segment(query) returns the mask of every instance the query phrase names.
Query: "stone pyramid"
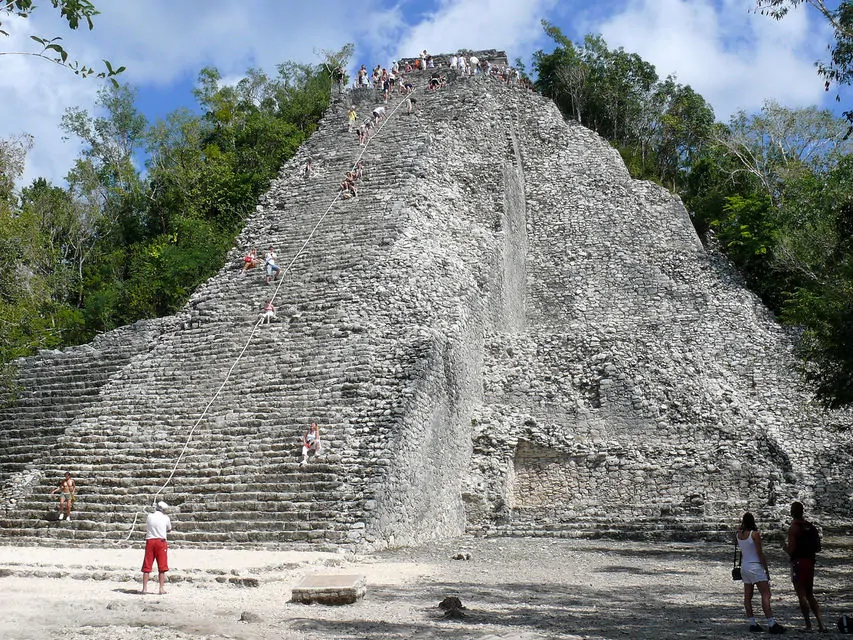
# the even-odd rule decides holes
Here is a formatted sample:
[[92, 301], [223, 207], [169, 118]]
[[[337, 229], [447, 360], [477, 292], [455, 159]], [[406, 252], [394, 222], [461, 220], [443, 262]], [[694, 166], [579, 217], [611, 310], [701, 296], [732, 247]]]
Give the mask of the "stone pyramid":
[[[0, 414], [0, 541], [92, 545], [141, 539], [139, 519], [156, 497], [175, 505], [173, 541], [186, 545], [350, 545], [379, 548], [462, 534], [503, 535], [714, 537], [728, 531], [746, 508], [767, 521], [781, 521], [792, 498], [805, 501], [809, 514], [827, 527], [851, 522], [851, 414], [821, 411], [798, 379], [791, 339], [721, 257], [704, 250], [680, 201], [663, 188], [631, 179], [617, 152], [595, 133], [562, 118], [553, 102], [494, 77], [459, 75], [438, 55], [449, 85], [433, 92], [426, 86], [434, 70], [414, 71], [416, 112], [393, 95], [383, 125], [365, 148], [347, 131], [346, 110], [354, 103], [362, 119], [382, 100], [372, 89], [337, 93], [317, 132], [281, 170], [217, 275], [198, 289], [179, 315], [120, 328], [86, 345], [20, 360], [17, 364], [19, 392]], [[278, 287], [256, 273], [240, 274], [241, 255], [252, 247], [274, 247], [288, 271]], [[55, 522], [55, 498], [47, 495], [68, 469], [80, 487], [73, 522]], [[360, 156], [366, 168], [357, 199], [337, 199], [339, 181]], [[322, 451], [300, 468], [300, 438], [310, 420], [320, 423]], [[259, 308], [275, 291], [278, 321], [257, 327]], [[504, 67], [505, 54], [491, 50], [477, 55]], [[315, 172], [306, 179], [300, 169], [310, 156]]]

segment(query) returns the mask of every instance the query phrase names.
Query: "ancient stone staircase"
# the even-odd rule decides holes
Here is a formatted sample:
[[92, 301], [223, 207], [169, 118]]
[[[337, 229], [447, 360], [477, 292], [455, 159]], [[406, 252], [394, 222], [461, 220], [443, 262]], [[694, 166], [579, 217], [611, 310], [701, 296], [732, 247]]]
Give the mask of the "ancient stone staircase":
[[[366, 169], [358, 200], [334, 202], [307, 249], [294, 262], [275, 298], [280, 320], [258, 328], [247, 352], [190, 442], [170, 484], [160, 496], [176, 505], [174, 540], [185, 543], [253, 542], [338, 544], [355, 541], [364, 533], [355, 516], [364, 505], [365, 462], [378, 463], [370, 445], [358, 442], [378, 416], [393, 412], [400, 365], [380, 360], [395, 356], [395, 336], [375, 330], [383, 311], [369, 282], [371, 266], [394, 241], [400, 227], [393, 210], [414, 177], [419, 149], [418, 116], [389, 118], [363, 155]], [[282, 268], [289, 264], [337, 194], [337, 184], [361, 150], [355, 138], [344, 130], [343, 105], [337, 106], [264, 200], [272, 213], [245, 229], [228, 264], [193, 296], [180, 320], [181, 330], [165, 334], [151, 353], [130, 363], [96, 399], [110, 408], [108, 417], [99, 412], [45, 434], [51, 441], [50, 468], [74, 470], [80, 489], [72, 523], [44, 519], [56, 504], [47, 494], [54, 479], [46, 473], [24, 504], [17, 503], [14, 515], [2, 523], [9, 539], [73, 542], [117, 541], [141, 536], [139, 524], [130, 532], [133, 518], [163, 485], [194, 423], [235, 360], [258, 318], [259, 307], [276, 291], [276, 283], [265, 285], [261, 270], [240, 275], [238, 259], [250, 246], [276, 247]], [[322, 452], [307, 467], [299, 468], [299, 438], [310, 419], [321, 423]], [[372, 397], [390, 399], [358, 415], [347, 408], [369, 380]], [[298, 174], [298, 165], [312, 156], [316, 173], [307, 179]], [[65, 384], [70, 365], [63, 366], [52, 385]], [[242, 406], [241, 397], [252, 397], [252, 407]]]

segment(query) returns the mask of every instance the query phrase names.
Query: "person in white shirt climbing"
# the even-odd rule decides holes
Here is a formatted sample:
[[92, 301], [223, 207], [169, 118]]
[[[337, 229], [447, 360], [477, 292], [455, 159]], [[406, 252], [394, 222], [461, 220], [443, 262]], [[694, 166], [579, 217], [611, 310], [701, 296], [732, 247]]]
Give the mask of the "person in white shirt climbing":
[[269, 247], [265, 255], [266, 275], [266, 283], [269, 284], [271, 280], [276, 278], [280, 271], [280, 267], [276, 264], [277, 256], [273, 248]]

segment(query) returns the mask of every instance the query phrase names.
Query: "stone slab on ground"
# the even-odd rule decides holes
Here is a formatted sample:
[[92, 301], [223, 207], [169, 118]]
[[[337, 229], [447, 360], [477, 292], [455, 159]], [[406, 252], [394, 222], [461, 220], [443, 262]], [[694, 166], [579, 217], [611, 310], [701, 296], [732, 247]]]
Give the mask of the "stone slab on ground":
[[335, 605], [352, 604], [364, 596], [366, 592], [366, 576], [357, 574], [337, 574], [329, 575], [313, 574], [304, 577], [300, 584], [293, 588], [291, 601], [307, 604], [315, 603], [329, 605]]

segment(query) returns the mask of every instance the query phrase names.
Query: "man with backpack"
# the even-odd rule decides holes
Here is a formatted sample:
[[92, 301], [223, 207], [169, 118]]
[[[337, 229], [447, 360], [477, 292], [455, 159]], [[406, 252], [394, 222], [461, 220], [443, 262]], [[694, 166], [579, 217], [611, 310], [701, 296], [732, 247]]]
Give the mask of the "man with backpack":
[[801, 502], [796, 501], [792, 503], [790, 511], [793, 521], [788, 531], [786, 550], [790, 557], [793, 584], [805, 622], [805, 628], [808, 632], [812, 627], [810, 616], [810, 611], [815, 614], [820, 632], [827, 631], [822, 619], [820, 608], [813, 594], [814, 572], [816, 554], [821, 550], [820, 534], [813, 524], [804, 519], [804, 508]]

